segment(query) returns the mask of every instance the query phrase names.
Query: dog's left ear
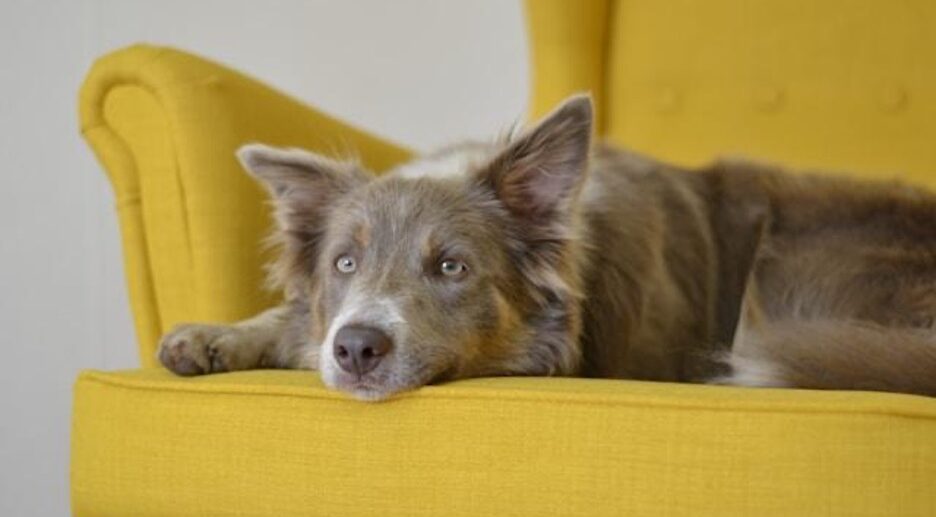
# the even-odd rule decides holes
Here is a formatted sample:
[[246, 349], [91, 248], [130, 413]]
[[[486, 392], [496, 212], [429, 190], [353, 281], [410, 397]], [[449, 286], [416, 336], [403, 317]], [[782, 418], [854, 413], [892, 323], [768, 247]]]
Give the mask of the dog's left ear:
[[593, 109], [589, 95], [577, 95], [568, 99], [538, 124], [513, 141], [481, 172], [479, 179], [484, 186], [493, 190], [498, 198], [514, 216], [532, 222], [536, 222], [564, 211], [578, 192], [586, 175], [592, 129]]

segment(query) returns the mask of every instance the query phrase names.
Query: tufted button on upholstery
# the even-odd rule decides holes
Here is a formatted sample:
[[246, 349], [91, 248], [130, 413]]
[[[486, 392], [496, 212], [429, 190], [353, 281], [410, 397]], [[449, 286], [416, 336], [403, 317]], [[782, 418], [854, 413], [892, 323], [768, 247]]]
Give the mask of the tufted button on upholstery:
[[208, 89], [213, 90], [222, 90], [222, 81], [220, 77], [216, 75], [210, 75], [202, 79], [202, 85]]
[[679, 110], [681, 103], [681, 98], [678, 91], [674, 87], [668, 86], [663, 86], [658, 89], [655, 101], [655, 107], [657, 112], [662, 113], [672, 113]]
[[880, 89], [877, 94], [877, 103], [880, 108], [887, 112], [898, 112], [903, 110], [906, 106], [908, 102], [908, 94], [905, 88], [898, 85], [889, 85]]
[[773, 112], [779, 110], [783, 105], [785, 101], [785, 93], [783, 89], [777, 86], [769, 85], [762, 85], [754, 89], [753, 96], [753, 102], [756, 109], [763, 112]]

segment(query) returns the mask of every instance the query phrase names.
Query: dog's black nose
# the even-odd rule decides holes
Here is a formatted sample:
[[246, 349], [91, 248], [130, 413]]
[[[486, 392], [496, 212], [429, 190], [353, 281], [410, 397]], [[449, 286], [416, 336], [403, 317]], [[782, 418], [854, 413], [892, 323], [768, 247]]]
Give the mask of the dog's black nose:
[[340, 367], [347, 372], [361, 376], [376, 368], [382, 359], [392, 348], [392, 341], [384, 332], [371, 327], [348, 325], [339, 329], [334, 339], [333, 354]]

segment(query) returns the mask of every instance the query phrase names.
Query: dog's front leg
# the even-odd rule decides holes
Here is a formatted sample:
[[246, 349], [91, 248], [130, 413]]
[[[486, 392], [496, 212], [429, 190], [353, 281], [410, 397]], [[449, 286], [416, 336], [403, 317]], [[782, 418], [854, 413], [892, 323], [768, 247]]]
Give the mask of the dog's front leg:
[[293, 316], [293, 312], [289, 305], [283, 305], [263, 312], [252, 318], [230, 325], [196, 324], [179, 324], [163, 337], [158, 348], [157, 357], [165, 367], [179, 375], [194, 375], [269, 367], [293, 368], [299, 365], [282, 364], [281, 342]]

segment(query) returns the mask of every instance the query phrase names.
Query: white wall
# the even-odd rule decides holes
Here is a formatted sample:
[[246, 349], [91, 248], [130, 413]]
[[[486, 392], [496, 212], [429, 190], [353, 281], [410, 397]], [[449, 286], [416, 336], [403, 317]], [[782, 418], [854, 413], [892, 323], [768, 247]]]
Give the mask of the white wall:
[[385, 1], [110, 0], [56, 1], [1, 0], [0, 11], [0, 333], [0, 516], [68, 515], [68, 440], [72, 382], [80, 368], [114, 369], [136, 366], [134, 338], [125, 294], [117, 228], [109, 187], [92, 154], [79, 138], [76, 99], [79, 84], [92, 59], [110, 50], [138, 41], [175, 45], [228, 63], [332, 113], [421, 150], [465, 136], [482, 137], [498, 131], [525, 111], [527, 70], [521, 7], [514, 1], [399, 0]]

